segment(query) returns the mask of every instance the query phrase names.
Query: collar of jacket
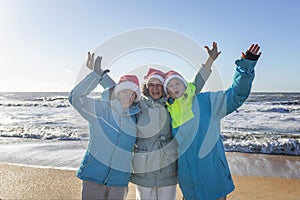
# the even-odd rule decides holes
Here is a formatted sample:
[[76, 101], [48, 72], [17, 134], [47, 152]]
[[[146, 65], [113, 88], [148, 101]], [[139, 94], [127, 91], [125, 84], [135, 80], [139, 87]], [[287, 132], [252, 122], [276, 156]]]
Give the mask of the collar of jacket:
[[171, 115], [172, 121], [172, 127], [175, 128], [180, 126], [194, 117], [192, 110], [193, 97], [195, 96], [195, 92], [196, 88], [194, 84], [188, 82], [187, 87], [184, 93], [181, 98], [175, 99], [175, 101], [171, 104], [170, 104], [167, 102], [166, 101], [167, 109]]
[[154, 100], [152, 97], [148, 96], [150, 97], [143, 96], [141, 100], [142, 100], [149, 106], [153, 106], [158, 104], [163, 105], [165, 105], [165, 98], [163, 98], [163, 97], [157, 100]]

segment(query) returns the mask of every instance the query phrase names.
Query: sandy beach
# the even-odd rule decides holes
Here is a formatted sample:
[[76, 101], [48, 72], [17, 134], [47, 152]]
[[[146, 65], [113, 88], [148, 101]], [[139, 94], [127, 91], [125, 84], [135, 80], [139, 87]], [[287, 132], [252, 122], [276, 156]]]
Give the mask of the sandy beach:
[[[0, 200], [9, 199], [80, 199], [81, 186], [81, 182], [75, 175], [75, 171], [71, 170], [47, 168], [42, 168], [16, 165], [12, 164], [0, 163]], [[233, 176], [236, 187], [235, 191], [228, 196], [228, 200], [253, 199], [262, 199], [266, 200], [285, 199], [294, 200], [299, 199], [300, 193], [299, 187], [300, 183], [300, 179], [267, 177], [243, 176]], [[135, 195], [135, 186], [130, 183], [129, 188], [128, 199], [134, 199]], [[177, 199], [182, 199], [180, 191], [179, 189], [178, 192]]]

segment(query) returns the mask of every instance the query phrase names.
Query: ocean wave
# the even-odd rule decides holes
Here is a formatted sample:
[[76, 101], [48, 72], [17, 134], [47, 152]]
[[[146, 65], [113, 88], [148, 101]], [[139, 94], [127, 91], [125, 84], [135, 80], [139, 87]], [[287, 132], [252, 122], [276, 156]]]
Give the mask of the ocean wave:
[[[300, 125], [300, 93], [296, 94], [260, 93], [258, 94], [252, 94], [246, 103], [241, 106], [238, 111], [226, 116], [222, 122], [222, 129], [224, 145], [227, 151], [234, 151], [258, 153], [300, 155], [299, 150], [299, 145]], [[88, 128], [87, 123], [69, 103], [68, 98], [69, 93], [49, 93], [0, 93], [0, 137], [23, 138], [32, 138], [42, 140], [79, 140], [88, 138]]]
[[0, 137], [7, 137], [28, 138], [35, 139], [48, 140], [79, 140], [88, 138], [88, 136], [87, 131], [85, 127], [81, 128], [75, 127], [68, 127], [45, 125], [47, 126], [1, 126], [0, 129]]
[[274, 108], [259, 109], [258, 110], [258, 111], [263, 112], [268, 112], [283, 113], [289, 113], [293, 111], [287, 108], [280, 107], [276, 107]]
[[[261, 132], [257, 132], [253, 131], [249, 132], [237, 131], [230, 130], [228, 131], [222, 131], [222, 138], [224, 145], [226, 151], [231, 152], [261, 153], [268, 154], [282, 154], [298, 156], [300, 155], [300, 134], [286, 134]], [[85, 140], [89, 138], [88, 132], [88, 128], [85, 126], [80, 127], [70, 126], [58, 126], [54, 123], [50, 123], [39, 126], [13, 126], [6, 126], [4, 125], [0, 126], [0, 137], [30, 138], [34, 139], [47, 140]]]
[[226, 151], [240, 152], [253, 153], [278, 154], [295, 155], [295, 156], [300, 155], [300, 135], [294, 134], [278, 134], [264, 133], [266, 134], [258, 133], [243, 133], [239, 134], [235, 133], [234, 134], [228, 133], [223, 133], [222, 137], [224, 145]]
[[286, 101], [274, 102], [270, 104], [274, 105], [300, 105], [300, 100], [295, 100], [293, 101]]
[[[294, 117], [289, 117], [282, 120], [283, 121], [298, 121], [298, 119]], [[299, 131], [300, 131], [300, 130], [299, 129]]]
[[37, 103], [21, 102], [19, 103], [0, 103], [0, 106], [9, 107], [49, 107], [62, 108], [69, 107], [72, 106], [68, 103], [52, 103], [54, 104], [48, 103]]
[[64, 96], [57, 96], [55, 97], [38, 97], [29, 99], [25, 99], [25, 100], [36, 101], [44, 101], [42, 102], [49, 101], [59, 101], [64, 100], [62, 101], [68, 100], [68, 97]]
[[258, 92], [260, 93], [254, 92], [253, 93], [252, 92], [247, 100], [247, 102], [262, 102], [269, 103], [277, 105], [279, 104], [286, 105], [299, 105], [300, 103], [299, 97], [300, 93], [264, 93]]

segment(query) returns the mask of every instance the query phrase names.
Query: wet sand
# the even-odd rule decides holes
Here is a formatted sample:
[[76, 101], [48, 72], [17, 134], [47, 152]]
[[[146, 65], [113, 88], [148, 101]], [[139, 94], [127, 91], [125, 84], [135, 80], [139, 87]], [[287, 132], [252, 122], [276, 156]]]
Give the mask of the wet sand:
[[[13, 164], [0, 163], [0, 200], [9, 199], [80, 199], [81, 191], [81, 180], [76, 177], [74, 170], [57, 169], [15, 165]], [[300, 178], [283, 178], [254, 176], [247, 176], [233, 175], [234, 182], [236, 187], [235, 191], [228, 196], [227, 200], [254, 199], [274, 200], [285, 199], [293, 200], [299, 199], [300, 193]], [[131, 183], [129, 186], [129, 192], [127, 199], [135, 199], [135, 186]], [[182, 199], [181, 196], [180, 190], [178, 189], [177, 199]], [[283, 157], [277, 156], [279, 160]], [[294, 158], [298, 160], [298, 156]]]
[[240, 200], [244, 199], [251, 200], [296, 200], [300, 198], [300, 188], [299, 190], [300, 183], [300, 179], [283, 178], [265, 177], [241, 176], [232, 176], [235, 184], [235, 190], [228, 196], [227, 200]]

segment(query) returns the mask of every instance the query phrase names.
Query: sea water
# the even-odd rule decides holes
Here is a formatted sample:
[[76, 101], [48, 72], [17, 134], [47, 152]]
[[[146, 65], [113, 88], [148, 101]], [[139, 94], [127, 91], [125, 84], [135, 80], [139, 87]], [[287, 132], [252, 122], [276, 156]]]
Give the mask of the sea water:
[[[2, 148], [0, 150], [0, 162], [20, 163], [24, 164], [59, 167], [74, 168], [78, 167], [86, 149], [88, 138], [88, 124], [69, 103], [68, 98], [69, 93], [59, 92], [17, 92], [13, 93], [8, 92], [4, 93], [0, 93], [0, 144]], [[246, 102], [234, 112], [225, 117], [222, 121], [221, 127], [222, 137], [226, 151], [231, 152], [242, 152], [264, 154], [273, 154], [300, 156], [300, 93], [252, 93]], [[297, 167], [300, 162], [297, 162]]]

